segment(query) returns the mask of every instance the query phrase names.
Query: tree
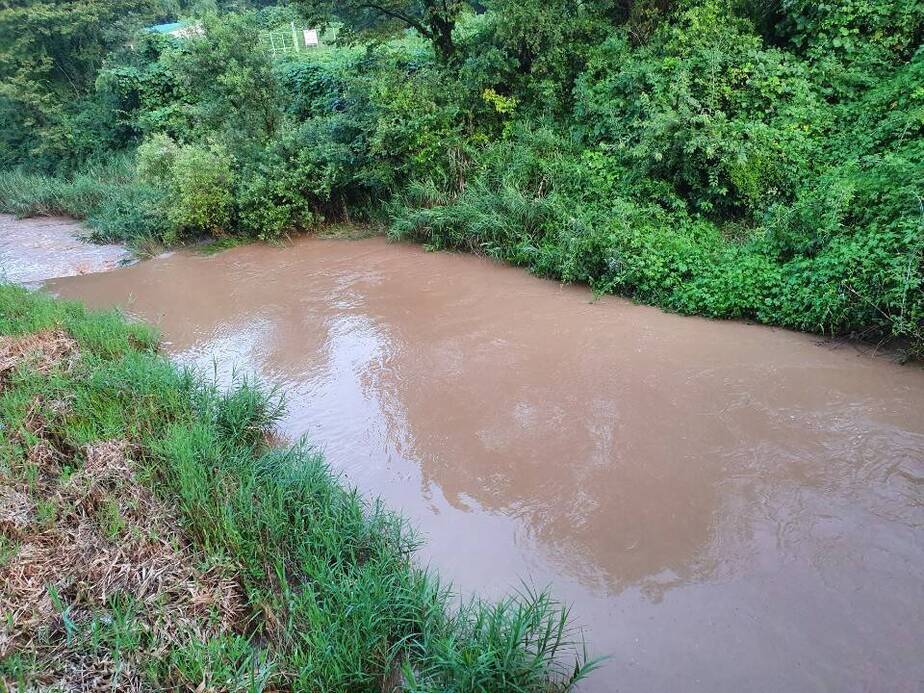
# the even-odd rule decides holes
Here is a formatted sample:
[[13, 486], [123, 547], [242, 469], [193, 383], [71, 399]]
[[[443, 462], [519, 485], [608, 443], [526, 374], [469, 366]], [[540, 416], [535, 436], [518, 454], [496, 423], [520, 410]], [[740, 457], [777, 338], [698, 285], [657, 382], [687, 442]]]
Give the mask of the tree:
[[431, 42], [438, 59], [445, 64], [454, 62], [456, 58], [456, 45], [453, 38], [453, 33], [460, 11], [472, 4], [466, 0], [299, 0], [299, 4], [310, 19], [325, 22], [341, 22], [348, 31], [360, 33], [386, 33], [395, 29], [412, 28]]
[[280, 117], [277, 87], [270, 60], [262, 45], [254, 13], [203, 17], [203, 35], [191, 37], [164, 53], [161, 61], [176, 82], [187, 114], [198, 130], [219, 136], [224, 141], [233, 143], [234, 147], [260, 143], [275, 132]]
[[93, 91], [96, 77], [108, 51], [129, 41], [135, 29], [161, 15], [164, 5], [157, 0], [99, 0], [57, 1], [20, 0], [4, 4], [0, 12], [0, 118], [9, 130], [0, 137], [0, 160], [6, 165], [14, 165], [25, 160], [36, 163], [75, 153], [73, 119], [88, 116], [83, 102]]

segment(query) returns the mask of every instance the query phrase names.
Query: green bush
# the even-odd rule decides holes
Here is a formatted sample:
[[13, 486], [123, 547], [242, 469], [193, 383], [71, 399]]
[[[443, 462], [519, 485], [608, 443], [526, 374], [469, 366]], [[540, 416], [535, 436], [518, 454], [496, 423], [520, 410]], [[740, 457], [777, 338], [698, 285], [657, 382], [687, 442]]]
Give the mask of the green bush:
[[827, 117], [802, 65], [786, 53], [765, 45], [746, 20], [736, 17], [723, 2], [711, 0], [680, 13], [675, 22], [661, 27], [643, 48], [634, 48], [626, 34], [616, 33], [589, 60], [587, 69], [576, 82], [575, 117], [590, 143], [606, 143], [642, 176], [654, 176], [673, 183], [695, 209], [716, 218], [745, 213], [758, 217], [771, 204], [791, 199], [800, 182], [810, 175], [819, 150], [818, 136], [825, 131]]
[[807, 187], [791, 209], [780, 210], [768, 225], [767, 244], [782, 264], [788, 290], [775, 318], [788, 326], [839, 333], [852, 331], [875, 337], [902, 335], [921, 341], [924, 316], [924, 213], [920, 194], [924, 181], [924, 150], [919, 142], [904, 152], [875, 157], [868, 157], [833, 168], [812, 187]]
[[174, 241], [185, 234], [205, 233], [217, 236], [225, 234], [233, 219], [235, 208], [234, 188], [235, 184], [234, 162], [226, 148], [216, 143], [178, 145], [166, 135], [156, 135], [143, 143], [138, 150], [138, 174], [141, 180], [160, 189], [167, 204], [167, 215], [171, 223], [171, 230], [164, 240]]
[[174, 227], [168, 215], [168, 201], [162, 192], [143, 183], [137, 182], [132, 184], [115, 187], [110, 194], [104, 197], [87, 218], [93, 239], [104, 242], [119, 242], [131, 244], [139, 249], [154, 248], [160, 244], [169, 242], [175, 235]]
[[366, 60], [360, 50], [346, 47], [328, 51], [320, 52], [305, 59], [291, 59], [278, 62], [273, 68], [280, 89], [288, 95], [285, 104], [285, 112], [296, 121], [302, 121], [343, 111], [351, 107], [350, 96], [351, 78], [361, 71]]
[[529, 265], [543, 239], [560, 223], [567, 219], [568, 211], [559, 202], [555, 174], [563, 159], [575, 155], [569, 143], [548, 129], [523, 129], [507, 140], [468, 151], [473, 161], [456, 175], [414, 181], [392, 206], [392, 232], [395, 236], [416, 238], [435, 248], [459, 248], [481, 252], [519, 264]]
[[311, 206], [308, 196], [299, 194], [297, 188], [293, 190], [290, 185], [290, 176], [274, 176], [271, 170], [252, 175], [245, 180], [238, 193], [239, 215], [239, 224], [242, 231], [262, 240], [274, 240], [295, 231], [311, 229], [317, 222], [318, 218]]
[[903, 0], [899, 2], [876, 2], [868, 0], [831, 0], [821, 3], [804, 0], [784, 0], [781, 4], [779, 19], [773, 30], [775, 36], [783, 40], [811, 64], [822, 89], [831, 97], [844, 98], [875, 85], [888, 70], [908, 59], [920, 47], [924, 23], [924, 2], [920, 0]]
[[218, 144], [204, 145], [188, 145], [179, 149], [172, 166], [170, 183], [168, 187], [170, 204], [169, 215], [176, 226], [184, 230], [206, 232], [217, 236], [225, 233], [232, 219], [234, 202], [234, 175], [231, 156], [225, 148]]

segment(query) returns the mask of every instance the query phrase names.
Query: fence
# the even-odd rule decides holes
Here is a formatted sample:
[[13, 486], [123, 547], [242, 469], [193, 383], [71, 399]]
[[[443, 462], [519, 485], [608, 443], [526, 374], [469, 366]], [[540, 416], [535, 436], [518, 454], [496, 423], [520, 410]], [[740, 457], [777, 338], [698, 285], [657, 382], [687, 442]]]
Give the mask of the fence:
[[293, 52], [298, 52], [318, 47], [320, 43], [317, 30], [308, 28], [297, 29], [293, 21], [289, 29], [263, 32], [262, 37], [267, 52], [272, 56]]

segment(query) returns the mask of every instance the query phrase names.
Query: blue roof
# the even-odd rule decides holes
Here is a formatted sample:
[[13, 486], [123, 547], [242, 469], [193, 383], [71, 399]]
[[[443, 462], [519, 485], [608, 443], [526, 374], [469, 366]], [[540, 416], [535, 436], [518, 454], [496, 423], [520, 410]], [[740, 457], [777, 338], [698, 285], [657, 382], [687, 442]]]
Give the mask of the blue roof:
[[149, 31], [157, 33], [167, 34], [187, 26], [188, 22], [174, 22], [172, 23], [168, 23], [151, 26], [146, 29]]

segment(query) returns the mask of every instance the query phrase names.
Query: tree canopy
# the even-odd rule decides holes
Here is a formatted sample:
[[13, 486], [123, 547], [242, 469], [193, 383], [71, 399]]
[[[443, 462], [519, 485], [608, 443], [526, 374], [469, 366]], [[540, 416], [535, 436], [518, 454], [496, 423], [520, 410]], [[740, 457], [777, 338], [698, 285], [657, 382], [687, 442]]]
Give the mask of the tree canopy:
[[465, 0], [296, 0], [298, 4], [309, 18], [325, 22], [339, 21], [347, 30], [363, 35], [376, 34], [387, 34], [397, 29], [413, 29], [431, 42], [438, 57], [446, 64], [456, 59], [456, 45], [452, 34], [461, 11], [473, 5]]

